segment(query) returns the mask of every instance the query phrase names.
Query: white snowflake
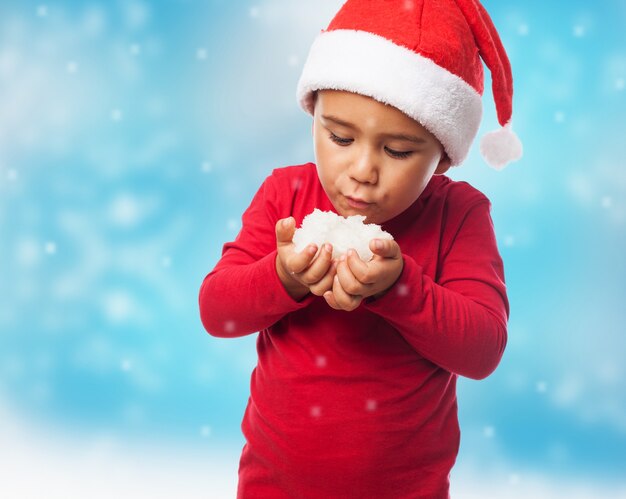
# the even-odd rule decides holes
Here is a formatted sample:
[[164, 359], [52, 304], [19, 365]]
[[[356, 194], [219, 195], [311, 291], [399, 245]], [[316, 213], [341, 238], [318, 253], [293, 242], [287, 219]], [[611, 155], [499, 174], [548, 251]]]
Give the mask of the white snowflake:
[[397, 294], [402, 297], [408, 296], [409, 292], [409, 286], [405, 284], [399, 284], [397, 287]]
[[321, 407], [317, 405], [310, 407], [310, 415], [315, 418], [317, 418], [321, 416]]
[[515, 242], [515, 237], [511, 235], [507, 235], [504, 239], [504, 245], [508, 247], [510, 247], [514, 246]]
[[110, 115], [112, 120], [115, 121], [121, 121], [122, 119], [122, 112], [121, 110], [116, 108], [112, 110]]
[[49, 254], [53, 254], [56, 253], [56, 245], [54, 242], [48, 241], [50, 242], [46, 242], [45, 247], [44, 245], [45, 252]]
[[316, 357], [316, 366], [320, 368], [326, 367], [327, 363], [327, 359], [325, 356], [321, 355], [320, 355]]
[[131, 54], [136, 56], [140, 54], [141, 52], [141, 47], [140, 45], [135, 43], [130, 46], [129, 50]]
[[483, 436], [486, 438], [493, 438], [495, 435], [495, 428], [492, 426], [485, 426], [483, 430]]
[[373, 399], [368, 399], [366, 402], [365, 409], [369, 412], [375, 411], [377, 408], [377, 401]]

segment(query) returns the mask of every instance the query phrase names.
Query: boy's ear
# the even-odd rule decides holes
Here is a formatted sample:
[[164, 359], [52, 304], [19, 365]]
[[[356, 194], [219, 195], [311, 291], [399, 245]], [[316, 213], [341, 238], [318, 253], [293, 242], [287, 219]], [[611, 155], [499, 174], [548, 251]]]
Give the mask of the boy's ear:
[[446, 153], [443, 153], [442, 157], [434, 173], [434, 175], [439, 175], [443, 174], [447, 172], [451, 165], [451, 161]]

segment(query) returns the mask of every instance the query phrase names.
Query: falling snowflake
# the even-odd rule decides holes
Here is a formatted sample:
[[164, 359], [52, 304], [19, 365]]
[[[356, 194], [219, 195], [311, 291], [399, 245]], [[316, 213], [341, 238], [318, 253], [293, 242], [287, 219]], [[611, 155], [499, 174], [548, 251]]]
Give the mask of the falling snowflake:
[[317, 418], [321, 416], [321, 407], [317, 405], [313, 406], [312, 406], [310, 410], [310, 415], [315, 418]]
[[326, 367], [327, 363], [327, 359], [325, 356], [321, 355], [320, 355], [316, 357], [316, 366], [320, 368]]
[[515, 237], [511, 235], [507, 235], [504, 239], [504, 245], [508, 247], [511, 247], [515, 245]]
[[44, 247], [45, 251], [45, 252], [49, 254], [52, 254], [56, 253], [56, 244], [53, 242], [49, 242], [51, 241], [47, 242], [46, 243]]
[[236, 324], [235, 321], [231, 320], [229, 320], [225, 322], [224, 327], [224, 331], [227, 333], [231, 333], [235, 331]]
[[404, 297], [408, 295], [409, 293], [409, 286], [405, 284], [399, 284], [397, 287], [397, 294], [402, 297]]
[[365, 407], [366, 411], [371, 412], [376, 410], [377, 408], [377, 401], [373, 399], [368, 399], [366, 402]]
[[112, 110], [110, 115], [112, 120], [117, 122], [122, 120], [122, 112], [121, 110], [116, 108]]
[[211, 434], [211, 427], [208, 425], [203, 425], [200, 430], [200, 433], [203, 438], [206, 438], [210, 436]]
[[129, 49], [130, 53], [135, 56], [140, 54], [141, 52], [141, 46], [138, 44], [132, 44]]

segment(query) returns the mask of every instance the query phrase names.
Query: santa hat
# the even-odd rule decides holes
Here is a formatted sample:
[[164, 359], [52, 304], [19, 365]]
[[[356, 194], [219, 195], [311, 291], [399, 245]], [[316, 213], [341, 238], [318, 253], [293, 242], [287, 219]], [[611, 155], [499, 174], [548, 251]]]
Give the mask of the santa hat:
[[439, 139], [454, 166], [461, 164], [466, 157], [480, 125], [482, 114], [483, 72], [482, 59], [491, 72], [493, 93], [500, 129], [485, 135], [480, 144], [481, 153], [491, 167], [499, 169], [522, 156], [522, 144], [511, 129], [512, 99], [512, 78], [509, 60], [496, 30], [488, 14], [477, 0], [347, 0], [326, 29], [314, 40], [297, 86], [297, 99], [304, 110], [312, 115], [314, 107], [313, 92], [322, 89], [344, 90], [368, 96], [397, 108], [420, 123]]

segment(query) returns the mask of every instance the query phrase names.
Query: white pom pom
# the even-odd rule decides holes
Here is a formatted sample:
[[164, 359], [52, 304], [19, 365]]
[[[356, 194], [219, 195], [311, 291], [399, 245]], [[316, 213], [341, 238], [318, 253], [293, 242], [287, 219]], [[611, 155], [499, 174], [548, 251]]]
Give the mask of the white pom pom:
[[522, 157], [523, 150], [521, 141], [512, 130], [509, 123], [498, 130], [487, 133], [482, 138], [480, 144], [480, 151], [486, 162], [492, 167], [498, 170], [502, 169], [510, 162], [518, 160]]

